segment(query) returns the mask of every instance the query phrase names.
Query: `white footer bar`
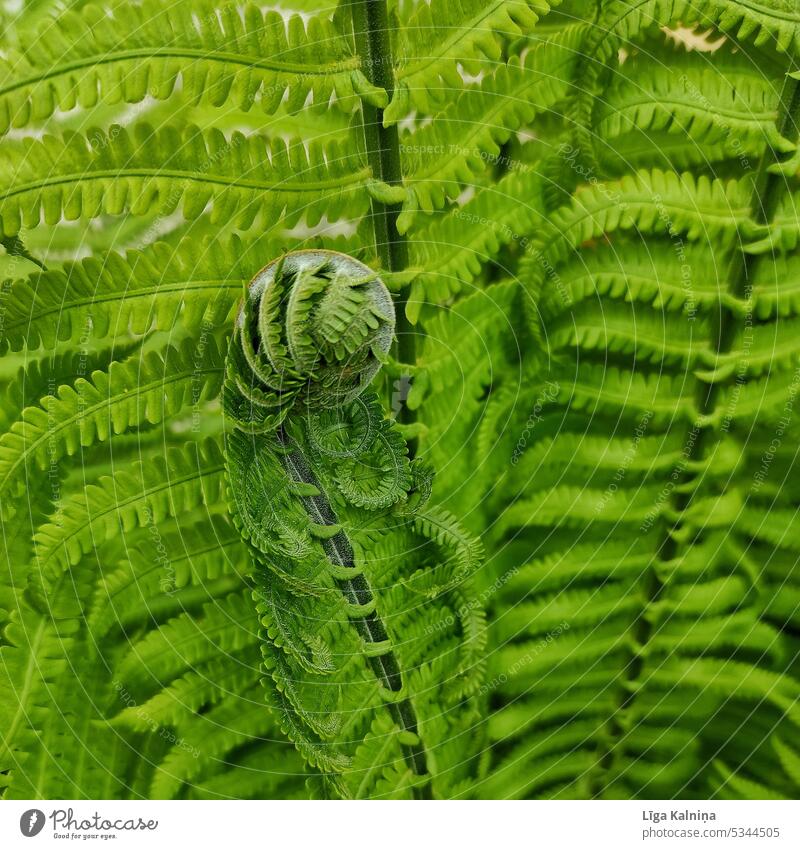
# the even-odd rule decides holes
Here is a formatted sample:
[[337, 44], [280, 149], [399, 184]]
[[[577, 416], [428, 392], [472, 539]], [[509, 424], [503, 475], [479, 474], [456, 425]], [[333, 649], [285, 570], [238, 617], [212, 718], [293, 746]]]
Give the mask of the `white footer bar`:
[[294, 849], [356, 849], [379, 846], [383, 849], [422, 849], [449, 845], [463, 849], [550, 849], [554, 847], [582, 847], [618, 849], [629, 847], [731, 847], [769, 849], [798, 849], [800, 845], [800, 802], [648, 802], [626, 801], [594, 802], [309, 802], [263, 801], [246, 802], [80, 801], [29, 802], [0, 801], [0, 847], [81, 844], [148, 847], [218, 847], [222, 849]]

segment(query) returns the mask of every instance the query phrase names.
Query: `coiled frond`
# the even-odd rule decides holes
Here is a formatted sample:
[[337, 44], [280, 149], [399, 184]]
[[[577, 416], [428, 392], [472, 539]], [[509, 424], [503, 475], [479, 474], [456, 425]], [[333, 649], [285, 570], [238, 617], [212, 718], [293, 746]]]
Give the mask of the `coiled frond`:
[[[234, 520], [259, 563], [256, 597], [266, 639], [263, 650], [271, 688], [285, 731], [309, 762], [337, 775], [337, 792], [346, 796], [448, 794], [456, 776], [441, 771], [455, 731], [472, 717], [470, 704], [448, 703], [447, 719], [434, 722], [442, 707], [431, 712], [431, 692], [442, 686], [463, 693], [454, 683], [477, 673], [463, 658], [468, 636], [458, 616], [456, 590], [465, 591], [481, 555], [453, 518], [422, 510], [416, 492], [423, 482], [396, 427], [384, 419], [376, 396], [367, 388], [388, 353], [393, 337], [394, 309], [388, 292], [376, 272], [346, 256], [317, 250], [284, 255], [255, 277], [239, 316], [229, 355], [225, 407], [232, 428], [227, 438], [227, 470]], [[436, 747], [438, 770], [429, 753]]]

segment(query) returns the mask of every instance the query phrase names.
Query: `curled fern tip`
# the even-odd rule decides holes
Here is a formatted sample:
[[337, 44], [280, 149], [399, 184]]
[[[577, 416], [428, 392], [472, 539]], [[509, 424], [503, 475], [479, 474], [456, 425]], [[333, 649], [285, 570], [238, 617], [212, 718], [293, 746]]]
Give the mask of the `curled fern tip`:
[[[311, 408], [329, 408], [348, 403], [362, 394], [379, 370], [392, 344], [395, 324], [394, 309], [389, 291], [373, 270], [349, 256], [334, 251], [310, 250], [289, 253], [269, 264], [253, 280], [238, 315], [232, 346], [232, 378], [240, 396], [250, 402], [250, 414], [244, 419], [270, 427], [280, 423], [294, 403], [300, 398]], [[232, 411], [237, 421], [242, 419], [242, 409]]]

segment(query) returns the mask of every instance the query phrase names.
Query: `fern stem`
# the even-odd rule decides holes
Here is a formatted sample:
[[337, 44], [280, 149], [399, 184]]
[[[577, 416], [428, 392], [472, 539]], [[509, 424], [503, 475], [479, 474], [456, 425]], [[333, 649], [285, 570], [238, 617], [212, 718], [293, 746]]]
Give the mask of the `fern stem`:
[[[384, 89], [390, 99], [394, 90], [394, 82], [390, 25], [386, 0], [351, 0], [350, 4], [356, 48], [366, 76], [372, 84]], [[392, 186], [403, 185], [397, 125], [385, 127], [383, 121], [384, 110], [362, 101], [363, 128], [368, 162], [375, 177]], [[382, 266], [393, 273], [407, 267], [409, 259], [408, 246], [404, 236], [398, 232], [396, 222], [401, 208], [400, 204], [389, 205], [372, 198], [371, 210], [376, 249]], [[412, 365], [415, 361], [414, 331], [406, 315], [406, 298], [402, 293], [395, 296], [397, 344], [397, 359]], [[414, 414], [404, 405], [400, 412], [399, 419], [407, 424]]]
[[[390, 24], [386, 0], [351, 0], [350, 4], [356, 48], [366, 76], [372, 84], [384, 89], [390, 100], [394, 91], [394, 83]], [[368, 162], [375, 177], [392, 186], [403, 185], [397, 125], [384, 126], [383, 109], [362, 101], [362, 113]], [[397, 220], [402, 204], [386, 204], [372, 198], [371, 209], [376, 250], [382, 266], [394, 273], [408, 266], [408, 247], [404, 236], [397, 230]], [[396, 355], [401, 363], [414, 364], [416, 359], [414, 331], [406, 315], [406, 297], [399, 293], [394, 296], [397, 340]], [[416, 720], [412, 704], [407, 699], [391, 707], [395, 719], [401, 727], [416, 733]], [[421, 775], [428, 773], [424, 748], [407, 746], [407, 760], [415, 773]], [[404, 403], [398, 414], [398, 422], [410, 423], [415, 415]], [[430, 785], [426, 784], [421, 790], [415, 788], [415, 797], [430, 798]], [[413, 454], [413, 442], [409, 442], [409, 451]], [[400, 684], [399, 668], [396, 682]], [[386, 631], [378, 620], [381, 630]]]
[[[320, 525], [337, 525], [338, 521], [330, 502], [322, 491], [318, 480], [300, 449], [283, 428], [279, 428], [277, 438], [284, 450], [282, 461], [289, 477], [299, 483], [313, 484], [320, 491], [319, 495], [302, 497], [303, 504], [311, 520]], [[401, 692], [403, 685], [401, 670], [392, 650], [368, 658], [374, 674], [384, 688], [393, 693]], [[340, 569], [356, 568], [352, 545], [344, 530], [339, 530], [335, 535], [323, 542], [323, 549], [330, 562]], [[374, 599], [371, 587], [363, 574], [337, 580], [339, 588], [349, 604], [359, 606], [369, 604]], [[375, 644], [385, 643], [389, 638], [385, 625], [377, 613], [373, 612], [353, 620], [364, 642]], [[388, 706], [394, 720], [402, 730], [419, 738], [418, 724], [413, 706], [408, 698], [388, 702]], [[421, 742], [403, 746], [406, 761], [416, 775], [424, 776], [428, 773], [425, 749]], [[421, 790], [415, 789], [415, 794], [428, 796], [430, 787], [427, 783]]]
[[[652, 636], [654, 626], [643, 613], [660, 599], [666, 585], [656, 569], [651, 566], [644, 580], [645, 604], [632, 629], [633, 641], [639, 648], [626, 667], [623, 686], [617, 708], [607, 724], [610, 740], [599, 760], [601, 772], [611, 768], [618, 746], [613, 745], [624, 733], [625, 721], [622, 715], [635, 699], [635, 688], [631, 685], [638, 680], [644, 665], [644, 648]], [[768, 146], [757, 165], [750, 205], [750, 218], [758, 224], [768, 224], [773, 218], [787, 184], [785, 176], [769, 172], [769, 167], [776, 161], [774, 153]], [[681, 493], [682, 484], [689, 482], [696, 473], [690, 470], [694, 462], [704, 454], [711, 429], [702, 427], [696, 421], [687, 433], [685, 440], [685, 462], [672, 501], [675, 512], [680, 515], [691, 504], [692, 492]], [[782, 108], [776, 123], [782, 135], [793, 142], [800, 136], [800, 82], [788, 77], [781, 95]], [[763, 255], [751, 255], [739, 250], [734, 253], [728, 269], [728, 293], [740, 300], [748, 297], [756, 265]], [[727, 305], [721, 305], [711, 329], [711, 346], [718, 356], [730, 352], [739, 328], [739, 318]], [[715, 411], [722, 385], [717, 381], [708, 385], [696, 379], [696, 393], [697, 407], [701, 418], [707, 418]], [[667, 527], [653, 557], [661, 562], [668, 562], [678, 556], [678, 543]], [[603, 790], [599, 774], [590, 779], [590, 795], [597, 795]]]

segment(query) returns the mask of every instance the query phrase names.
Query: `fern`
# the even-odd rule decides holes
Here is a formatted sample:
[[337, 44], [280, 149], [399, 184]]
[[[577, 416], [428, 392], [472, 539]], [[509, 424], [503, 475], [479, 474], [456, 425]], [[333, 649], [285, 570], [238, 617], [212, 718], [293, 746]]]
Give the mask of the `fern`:
[[[16, 235], [22, 226], [35, 227], [42, 219], [52, 225], [63, 217], [68, 220], [97, 218], [102, 212], [115, 216], [127, 211], [139, 215], [148, 210], [160, 216], [172, 214], [180, 205], [187, 220], [197, 218], [210, 202], [212, 224], [233, 217], [238, 227], [249, 228], [257, 217], [269, 227], [275, 218], [289, 228], [304, 214], [310, 223], [316, 223], [324, 212], [335, 220], [353, 199], [368, 197], [365, 190], [371, 179], [369, 171], [345, 151], [313, 145], [307, 152], [300, 142], [289, 146], [282, 140], [236, 134], [227, 139], [219, 130], [203, 132], [195, 127], [154, 129], [143, 123], [130, 131], [118, 125], [89, 137], [76, 133], [66, 133], [60, 138], [45, 136], [41, 141], [5, 142], [0, 168], [4, 184], [14, 186], [0, 194], [0, 217], [5, 235]], [[32, 163], [47, 163], [48, 173], [43, 179]], [[306, 198], [295, 206], [294, 195]], [[351, 209], [357, 216], [358, 204]]]
[[91, 445], [144, 423], [157, 424], [179, 409], [215, 396], [221, 387], [223, 369], [222, 361], [212, 336], [200, 351], [187, 341], [181, 349], [170, 349], [162, 356], [154, 352], [143, 359], [112, 363], [107, 372], [97, 371], [89, 381], [79, 378], [74, 387], [62, 386], [58, 397], [45, 398], [42, 406], [25, 408], [20, 418], [4, 436], [4, 443], [0, 449], [0, 491], [13, 493], [15, 484], [20, 484], [28, 462], [44, 467], [63, 456], [77, 453], [83, 445]]
[[800, 226], [797, 215], [800, 19], [794, 1], [603, 0], [291, 3], [297, 14], [205, 0], [182, 0], [168, 9], [145, 3], [78, 3], [53, 13], [28, 3], [0, 38], [0, 372], [4, 381], [0, 414], [0, 732], [0, 785], [4, 798], [792, 798], [797, 795], [800, 620], [796, 462]]
[[[496, 635], [500, 668], [519, 668], [518, 675], [500, 688], [528, 724], [523, 732], [503, 721], [492, 732], [499, 748], [495, 774], [486, 782], [486, 795], [699, 796], [713, 793], [718, 782], [708, 759], [729, 713], [744, 709], [795, 724], [792, 638], [779, 614], [764, 617], [762, 569], [749, 557], [750, 536], [780, 520], [748, 487], [755, 470], [744, 458], [761, 443], [751, 428], [774, 428], [776, 411], [791, 406], [792, 390], [780, 374], [793, 360], [790, 326], [772, 323], [773, 308], [748, 281], [774, 275], [773, 259], [763, 262], [759, 246], [765, 241], [790, 255], [794, 239], [782, 232], [780, 196], [792, 188], [763, 176], [775, 156], [793, 151], [795, 132], [786, 111], [794, 108], [790, 89], [764, 128], [737, 126], [741, 109], [730, 120], [727, 133], [752, 157], [755, 185], [650, 171], [576, 190], [571, 204], [557, 211], [522, 267], [522, 277], [541, 313], [530, 312], [536, 334], [550, 356], [533, 363], [543, 387], [557, 386], [541, 416], [536, 444], [524, 445], [502, 495], [513, 498], [496, 527], [499, 539], [515, 530], [514, 553], [529, 546], [536, 558], [502, 586]], [[679, 136], [684, 150], [710, 142], [721, 124], [712, 115], [720, 76], [690, 76], [691, 55], [680, 61], [688, 72], [669, 78], [653, 66], [653, 91], [638, 58], [609, 84], [609, 99], [591, 115], [593, 134], [611, 147], [622, 132], [667, 131]], [[727, 785], [745, 796], [783, 793], [763, 772]], [[759, 769], [746, 740], [727, 740], [725, 764]], [[538, 662], [536, 647], [542, 633], [559, 636], [546, 651], [547, 671]], [[755, 115], [762, 98], [756, 86], [739, 85]], [[643, 161], [664, 157], [660, 143], [649, 137]], [[687, 79], [702, 96], [686, 103]], [[531, 768], [530, 758], [540, 752], [547, 768]], [[590, 565], [569, 568], [578, 550]], [[698, 717], [707, 717], [709, 731], [697, 732]], [[700, 101], [707, 115], [692, 117]], [[735, 160], [735, 150], [714, 158]], [[609, 176], [622, 166], [614, 157]], [[791, 495], [778, 484], [781, 501]]]
[[62, 14], [54, 26], [46, 26], [23, 50], [4, 58], [0, 88], [0, 129], [3, 133], [50, 117], [55, 110], [88, 109], [99, 103], [138, 103], [148, 96], [169, 99], [179, 79], [188, 99], [192, 104], [232, 105], [247, 111], [256, 101], [264, 112], [274, 112], [286, 96], [290, 111], [302, 109], [311, 93], [317, 103], [327, 104], [334, 91], [344, 107], [351, 108], [354, 94], [382, 101], [381, 93], [369, 84], [343, 33], [323, 16], [312, 17], [306, 22], [297, 14], [286, 24], [278, 12], [263, 12], [251, 3], [242, 15], [233, 3], [219, 9], [210, 2], [165, 9], [153, 1], [139, 6], [119, 5], [111, 16], [102, 6], [86, 5], [81, 11]]
[[[237, 325], [228, 362], [225, 408], [234, 428], [227, 441], [227, 469], [235, 521], [261, 568], [256, 595], [269, 641], [263, 651], [288, 734], [313, 764], [341, 773], [341, 792], [348, 796], [372, 795], [388, 772], [412, 775], [392, 792], [440, 793], [453, 776], [433, 773], [430, 750], [447, 747], [449, 738], [471, 714], [466, 705], [446, 704], [447, 721], [430, 712], [427, 679], [433, 675], [462, 696], [461, 676], [472, 673], [460, 660], [458, 628], [439, 629], [449, 610], [453, 620], [457, 606], [451, 591], [472, 577], [480, 559], [476, 546], [448, 515], [420, 511], [419, 485], [402, 436], [382, 421], [366, 389], [390, 346], [394, 319], [389, 293], [371, 270], [340, 255], [311, 251], [286, 255], [255, 278]], [[417, 592], [436, 601], [429, 611], [419, 605]], [[413, 574], [402, 564], [410, 554], [419, 563]], [[301, 570], [290, 563], [299, 557], [308, 564]]]
[[488, 3], [462, 0], [456, 3], [438, 3], [418, 6], [399, 31], [399, 52], [403, 59], [398, 62], [394, 73], [396, 88], [385, 114], [386, 121], [396, 121], [414, 107], [430, 113], [442, 98], [437, 89], [450, 87], [459, 88], [461, 83], [457, 68], [460, 62], [474, 62], [482, 58], [497, 60], [502, 54], [503, 42], [533, 29], [540, 15], [549, 10], [548, 4], [542, 0], [526, 0], [522, 2], [495, 1]]

